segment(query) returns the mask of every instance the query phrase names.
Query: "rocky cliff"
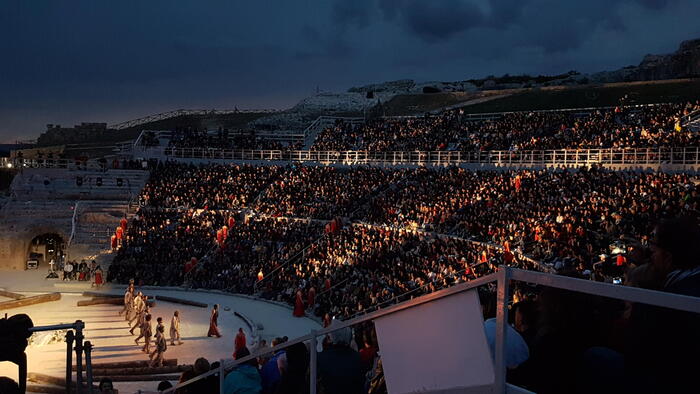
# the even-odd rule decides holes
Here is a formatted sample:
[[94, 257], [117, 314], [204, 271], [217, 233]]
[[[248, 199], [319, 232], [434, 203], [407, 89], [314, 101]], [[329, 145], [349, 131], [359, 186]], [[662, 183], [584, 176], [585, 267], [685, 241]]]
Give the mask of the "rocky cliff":
[[643, 81], [686, 78], [700, 77], [700, 38], [695, 40], [683, 41], [677, 51], [673, 53], [664, 55], [654, 55], [650, 54], [646, 55], [638, 66], [631, 66], [613, 71], [608, 71], [591, 74], [589, 79], [593, 82], [612, 82]]

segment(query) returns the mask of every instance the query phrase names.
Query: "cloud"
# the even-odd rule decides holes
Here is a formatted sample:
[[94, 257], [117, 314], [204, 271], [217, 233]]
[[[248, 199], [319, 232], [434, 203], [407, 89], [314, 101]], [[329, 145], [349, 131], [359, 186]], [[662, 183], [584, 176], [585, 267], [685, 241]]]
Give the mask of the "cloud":
[[453, 1], [447, 2], [412, 0], [408, 1], [380, 0], [379, 5], [385, 20], [390, 21], [398, 20], [407, 30], [426, 42], [449, 39], [458, 33], [480, 25], [484, 22], [484, 16], [480, 9], [473, 3], [468, 1]]
[[492, 74], [555, 73], [576, 69], [583, 72], [610, 69], [637, 63], [645, 53], [667, 53], [676, 49], [680, 41], [700, 37], [700, 0], [588, 0], [584, 2], [557, 0], [365, 0], [232, 2], [228, 0], [197, 1], [97, 2], [93, 0], [75, 0], [70, 7], [50, 0], [22, 1], [8, 1], [0, 13], [0, 88], [0, 135], [36, 135], [48, 123], [74, 124], [83, 120], [114, 121], [180, 107], [288, 107], [317, 88], [340, 91], [355, 85], [405, 78], [420, 80], [460, 80]]
[[367, 4], [361, 1], [355, 1], [339, 0], [334, 2], [331, 9], [331, 20], [334, 26], [343, 31], [347, 28], [353, 26], [359, 28], [363, 28], [368, 26], [370, 21], [370, 13], [371, 11]]
[[639, 3], [648, 8], [658, 10], [665, 8], [671, 4], [672, 0], [637, 0]]

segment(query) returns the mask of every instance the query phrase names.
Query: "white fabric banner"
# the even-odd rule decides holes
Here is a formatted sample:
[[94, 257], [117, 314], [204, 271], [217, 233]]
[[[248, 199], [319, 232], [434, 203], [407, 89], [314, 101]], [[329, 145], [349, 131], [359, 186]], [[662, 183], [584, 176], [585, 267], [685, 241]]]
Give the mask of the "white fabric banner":
[[489, 393], [495, 380], [492, 360], [486, 339], [482, 314], [477, 292], [472, 290], [447, 297], [376, 319], [375, 324], [387, 387], [389, 394], [420, 393]]

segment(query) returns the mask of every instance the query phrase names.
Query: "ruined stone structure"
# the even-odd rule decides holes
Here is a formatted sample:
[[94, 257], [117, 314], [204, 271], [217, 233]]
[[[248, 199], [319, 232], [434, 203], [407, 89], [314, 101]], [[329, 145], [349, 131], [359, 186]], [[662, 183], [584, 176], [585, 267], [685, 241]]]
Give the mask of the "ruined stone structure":
[[[133, 212], [129, 204], [138, 194], [148, 178], [147, 171], [133, 170], [108, 170], [104, 171], [57, 169], [25, 169], [15, 177], [11, 186], [11, 199], [5, 204], [0, 212], [0, 269], [24, 269], [32, 241], [35, 237], [47, 234], [55, 234], [62, 240], [69, 258], [75, 260], [94, 256], [109, 250], [109, 237], [123, 217], [129, 217]], [[39, 269], [48, 269], [46, 265]]]

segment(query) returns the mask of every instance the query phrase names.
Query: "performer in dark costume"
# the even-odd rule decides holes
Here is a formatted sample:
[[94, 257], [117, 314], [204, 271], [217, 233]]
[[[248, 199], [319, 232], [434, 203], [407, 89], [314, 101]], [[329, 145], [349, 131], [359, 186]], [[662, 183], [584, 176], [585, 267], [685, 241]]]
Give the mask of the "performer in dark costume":
[[218, 328], [218, 319], [219, 311], [218, 313], [219, 305], [215, 304], [211, 314], [210, 321], [210, 325], [209, 330], [207, 335], [208, 337], [215, 336], [220, 339], [221, 335], [220, 331]]
[[294, 308], [293, 315], [296, 317], [301, 317], [305, 316], [303, 299], [301, 290], [298, 290], [296, 294], [295, 306]]

